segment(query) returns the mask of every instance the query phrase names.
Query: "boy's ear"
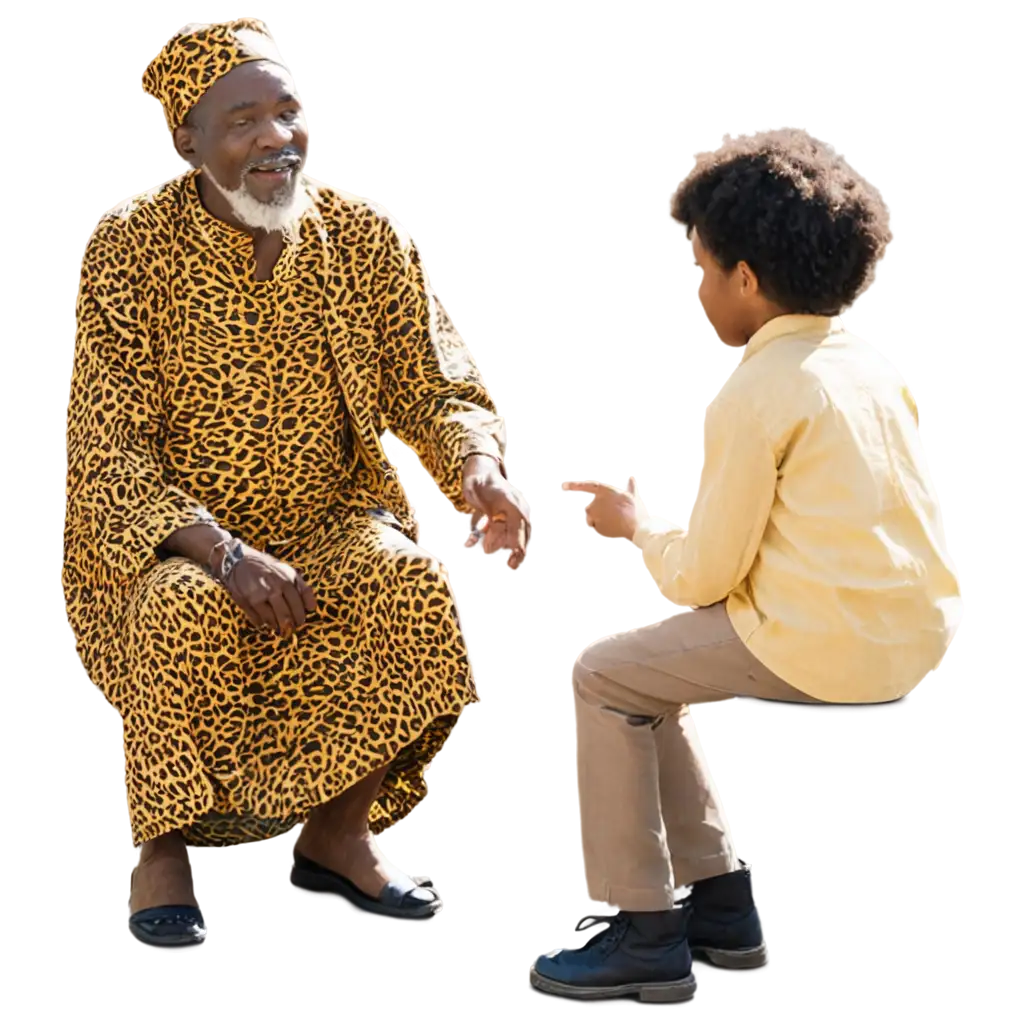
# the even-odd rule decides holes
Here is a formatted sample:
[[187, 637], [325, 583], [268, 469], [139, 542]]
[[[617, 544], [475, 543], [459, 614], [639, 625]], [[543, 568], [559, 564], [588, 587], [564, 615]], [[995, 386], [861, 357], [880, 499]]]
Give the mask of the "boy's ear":
[[740, 294], [745, 297], [753, 297], [759, 293], [759, 284], [757, 276], [750, 266], [745, 261], [740, 260], [736, 267], [736, 271], [740, 276]]

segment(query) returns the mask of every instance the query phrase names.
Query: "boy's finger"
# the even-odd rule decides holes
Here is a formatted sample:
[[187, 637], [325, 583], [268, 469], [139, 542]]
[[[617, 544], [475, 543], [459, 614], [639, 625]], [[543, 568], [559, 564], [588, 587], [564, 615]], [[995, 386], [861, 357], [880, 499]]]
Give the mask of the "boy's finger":
[[586, 481], [582, 482], [567, 482], [562, 485], [564, 490], [590, 493], [595, 495], [602, 491], [607, 489], [606, 485], [593, 481]]
[[636, 482], [634, 477], [630, 477], [628, 484], [628, 491], [631, 495], [635, 496], [637, 492]]

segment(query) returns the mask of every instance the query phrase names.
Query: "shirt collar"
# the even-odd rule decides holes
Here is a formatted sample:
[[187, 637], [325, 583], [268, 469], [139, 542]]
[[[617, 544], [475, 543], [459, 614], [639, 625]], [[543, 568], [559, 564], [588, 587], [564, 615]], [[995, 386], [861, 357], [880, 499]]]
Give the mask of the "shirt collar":
[[[304, 244], [300, 240], [286, 241], [269, 280], [257, 282], [252, 280], [255, 267], [253, 248], [253, 236], [249, 232], [231, 225], [210, 213], [203, 205], [198, 190], [199, 171], [193, 169], [184, 176], [185, 202], [200, 233], [215, 252], [226, 250], [232, 254], [236, 272], [244, 279], [260, 286], [268, 286], [295, 275], [298, 255]], [[303, 237], [307, 236], [311, 230], [312, 217], [306, 216], [302, 228]], [[307, 187], [304, 179], [298, 187]]]
[[841, 333], [844, 329], [839, 317], [833, 317], [804, 314], [783, 314], [768, 321], [748, 340], [741, 362], [746, 361], [773, 341], [783, 337], [793, 337], [798, 336], [805, 340], [819, 341], [832, 334]]
[[198, 189], [199, 171], [193, 170], [185, 174], [184, 191], [187, 205], [192, 214], [194, 221], [202, 233], [213, 246], [224, 247], [237, 251], [247, 252], [251, 256], [253, 240], [251, 234], [220, 219], [209, 212], [202, 203]]

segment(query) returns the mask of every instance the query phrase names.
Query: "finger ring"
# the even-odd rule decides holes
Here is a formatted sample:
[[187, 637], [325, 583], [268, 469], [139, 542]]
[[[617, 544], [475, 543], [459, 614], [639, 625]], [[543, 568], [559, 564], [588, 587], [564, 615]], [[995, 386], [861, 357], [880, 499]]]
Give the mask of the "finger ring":
[[478, 527], [473, 527], [471, 531], [471, 536], [479, 540], [483, 535], [482, 531]]

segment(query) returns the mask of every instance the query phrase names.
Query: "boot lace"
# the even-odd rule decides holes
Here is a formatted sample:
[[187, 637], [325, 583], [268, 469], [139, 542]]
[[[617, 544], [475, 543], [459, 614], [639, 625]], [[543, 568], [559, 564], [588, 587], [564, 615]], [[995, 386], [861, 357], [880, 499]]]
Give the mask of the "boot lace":
[[628, 927], [628, 920], [624, 914], [620, 913], [615, 915], [589, 915], [581, 919], [575, 929], [578, 933], [601, 924], [609, 925], [607, 930], [599, 936], [598, 946], [602, 947], [617, 943], [624, 935]]

